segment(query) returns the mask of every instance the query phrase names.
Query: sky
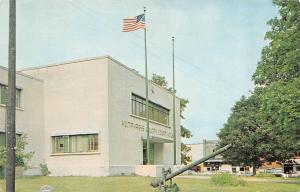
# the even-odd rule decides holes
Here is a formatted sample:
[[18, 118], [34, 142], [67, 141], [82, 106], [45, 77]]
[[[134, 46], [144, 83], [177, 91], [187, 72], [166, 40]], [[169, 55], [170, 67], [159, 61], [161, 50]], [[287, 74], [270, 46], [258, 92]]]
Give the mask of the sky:
[[[265, 22], [277, 15], [277, 8], [273, 6], [271, 0], [192, 0], [186, 1], [176, 0], [23, 0], [17, 2], [17, 65], [18, 69], [105, 55], [109, 55], [126, 65], [144, 74], [144, 38], [142, 30], [128, 33], [122, 32], [122, 19], [143, 13], [143, 7], [146, 6], [146, 16], [149, 77], [154, 73], [162, 75], [171, 83], [172, 79], [172, 44], [171, 37], [175, 36], [175, 71], [177, 95], [182, 98], [187, 98], [190, 102], [184, 114], [185, 118], [182, 122], [184, 126], [192, 131], [193, 138], [183, 141], [187, 143], [198, 143], [205, 139], [216, 139], [219, 131], [223, 126], [230, 114], [230, 110], [236, 101], [243, 95], [249, 95], [254, 86], [251, 77], [255, 70], [262, 48], [266, 43], [263, 36], [269, 29]], [[0, 65], [7, 66], [8, 60], [8, 0], [0, 0]]]

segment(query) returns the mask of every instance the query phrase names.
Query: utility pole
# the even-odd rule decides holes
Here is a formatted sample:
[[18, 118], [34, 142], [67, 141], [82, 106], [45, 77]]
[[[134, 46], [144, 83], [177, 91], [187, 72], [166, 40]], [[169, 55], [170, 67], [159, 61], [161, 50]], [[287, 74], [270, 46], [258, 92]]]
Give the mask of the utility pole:
[[7, 96], [6, 111], [7, 115], [6, 116], [7, 120], [6, 135], [6, 147], [7, 151], [6, 170], [6, 192], [15, 192], [15, 152], [16, 146], [15, 123], [15, 116], [16, 94], [16, 37], [16, 0], [10, 0], [9, 3], [9, 49], [8, 54], [9, 52], [8, 69], [8, 87], [7, 92], [8, 98]]

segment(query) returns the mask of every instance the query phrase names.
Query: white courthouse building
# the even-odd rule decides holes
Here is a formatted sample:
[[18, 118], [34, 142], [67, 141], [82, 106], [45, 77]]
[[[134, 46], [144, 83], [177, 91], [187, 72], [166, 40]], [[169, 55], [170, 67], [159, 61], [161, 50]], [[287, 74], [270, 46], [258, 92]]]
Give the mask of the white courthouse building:
[[[144, 77], [109, 56], [94, 58], [80, 60], [45, 66], [26, 69], [19, 71], [17, 75], [17, 92], [16, 129], [18, 134], [26, 134], [28, 138], [27, 150], [36, 152], [30, 163], [31, 169], [24, 172], [31, 175], [40, 174], [39, 163], [46, 162], [53, 176], [79, 175], [84, 176], [101, 176], [127, 174], [149, 175], [153, 176], [160, 174], [161, 167], [172, 166], [173, 162], [172, 99], [172, 93], [149, 82], [150, 143], [150, 161], [152, 165], [144, 165], [147, 160], [146, 156], [145, 99], [145, 82]], [[0, 66], [0, 144], [4, 143], [5, 129], [5, 102], [7, 82], [7, 69]], [[176, 127], [177, 163], [181, 165], [180, 134], [180, 100], [176, 98]]]

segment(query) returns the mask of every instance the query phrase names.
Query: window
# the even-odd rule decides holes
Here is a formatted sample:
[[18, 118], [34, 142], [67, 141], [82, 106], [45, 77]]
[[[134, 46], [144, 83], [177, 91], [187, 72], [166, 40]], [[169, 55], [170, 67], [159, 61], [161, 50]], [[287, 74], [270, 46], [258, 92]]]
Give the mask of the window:
[[[6, 133], [4, 132], [0, 132], [0, 147], [5, 147], [6, 145]], [[23, 134], [16, 134], [16, 139], [20, 138], [22, 135]]]
[[0, 146], [6, 146], [6, 134], [3, 132], [1, 132], [0, 135]]
[[[167, 125], [169, 125], [169, 109], [167, 109], [161, 106], [150, 101], [149, 102], [149, 119]], [[142, 117], [146, 118], [146, 99], [143, 98], [134, 94], [132, 94], [132, 114]]]
[[21, 106], [21, 90], [20, 89], [16, 89], [16, 107], [20, 108]]
[[94, 152], [98, 151], [98, 145], [99, 147], [98, 140], [98, 134], [86, 134], [84, 135], [77, 135], [57, 136], [53, 136], [52, 139], [52, 152], [55, 153], [73, 153], [90, 152]]
[[7, 101], [6, 94], [6, 86], [0, 84], [0, 104], [6, 104], [6, 99]]
[[[7, 86], [5, 85], [0, 84], [0, 104], [4, 104], [4, 106], [7, 102]], [[20, 108], [21, 106], [21, 89], [18, 89], [17, 87], [16, 92], [16, 107]]]
[[232, 173], [236, 173], [237, 172], [236, 168], [232, 168]]

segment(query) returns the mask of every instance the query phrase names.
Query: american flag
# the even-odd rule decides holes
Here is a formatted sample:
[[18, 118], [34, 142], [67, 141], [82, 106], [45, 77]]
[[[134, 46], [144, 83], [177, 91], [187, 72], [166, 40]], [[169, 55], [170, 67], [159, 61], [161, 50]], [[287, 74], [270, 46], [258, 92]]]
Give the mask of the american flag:
[[128, 18], [123, 19], [123, 32], [129, 32], [134, 31], [140, 29], [145, 29], [145, 15], [143, 14], [139, 15], [134, 17]]

